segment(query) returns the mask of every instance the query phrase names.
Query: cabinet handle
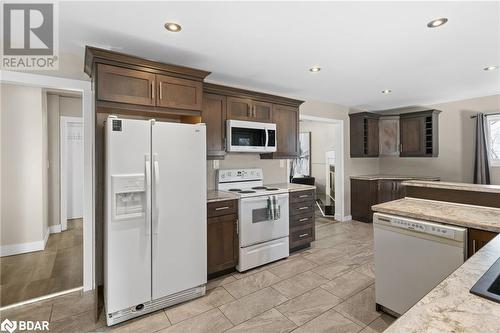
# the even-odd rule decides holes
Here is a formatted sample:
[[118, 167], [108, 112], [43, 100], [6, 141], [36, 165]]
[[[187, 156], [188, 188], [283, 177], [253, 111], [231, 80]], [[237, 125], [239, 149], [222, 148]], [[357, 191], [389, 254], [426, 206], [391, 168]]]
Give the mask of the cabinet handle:
[[162, 100], [162, 81], [160, 81], [159, 84], [159, 99]]
[[472, 241], [472, 245], [473, 249], [472, 250], [472, 254], [475, 254], [476, 252], [476, 242], [474, 238]]
[[248, 105], [247, 114], [248, 117], [251, 117], [252, 115], [252, 106], [250, 105]]
[[309, 196], [310, 195], [300, 195], [299, 198], [305, 198]]
[[254, 104], [253, 109], [253, 117], [256, 118], [256, 107]]
[[238, 220], [235, 221], [236, 232], [237, 236], [239, 233]]
[[302, 237], [308, 236], [308, 233], [304, 233], [304, 234], [299, 235], [299, 238], [304, 238]]
[[225, 210], [231, 208], [229, 206], [225, 206], [223, 207], [219, 207], [215, 208], [216, 211]]
[[302, 210], [310, 208], [307, 206], [302, 207], [298, 208], [298, 210]]
[[299, 219], [299, 222], [307, 221], [309, 219], [307, 218], [303, 218]]
[[155, 81], [153, 81], [155, 80], [151, 81], [151, 98], [154, 99], [155, 97], [155, 92], [154, 94], [155, 88]]

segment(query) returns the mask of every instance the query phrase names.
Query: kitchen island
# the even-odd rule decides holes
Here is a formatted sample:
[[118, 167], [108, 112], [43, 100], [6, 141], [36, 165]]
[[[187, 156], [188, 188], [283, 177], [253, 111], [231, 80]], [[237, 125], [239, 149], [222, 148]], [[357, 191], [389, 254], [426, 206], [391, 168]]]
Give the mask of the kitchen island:
[[[500, 332], [500, 304], [475, 295], [470, 293], [469, 290], [500, 256], [500, 235], [498, 235], [458, 268], [398, 319], [384, 332], [419, 332]], [[401, 216], [489, 231], [500, 232], [500, 209], [420, 199], [406, 198], [373, 206], [373, 211]]]

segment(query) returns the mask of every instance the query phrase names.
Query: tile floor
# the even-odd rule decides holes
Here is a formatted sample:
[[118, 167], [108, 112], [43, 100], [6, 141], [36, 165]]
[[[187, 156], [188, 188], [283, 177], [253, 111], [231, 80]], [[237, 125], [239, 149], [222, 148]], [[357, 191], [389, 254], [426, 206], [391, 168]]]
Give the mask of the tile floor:
[[159, 332], [163, 333], [184, 332], [361, 332], [381, 332], [393, 322], [394, 318], [375, 311], [373, 260], [373, 225], [354, 221], [339, 223], [318, 216], [316, 226], [316, 240], [309, 249], [293, 254], [288, 258], [244, 273], [234, 273], [209, 281], [207, 296], [112, 327], [106, 327], [102, 316], [96, 324], [92, 319], [93, 309], [92, 295], [79, 293], [63, 296], [43, 303], [1, 313], [2, 318], [36, 318], [50, 320], [50, 332]]
[[50, 234], [45, 249], [40, 251], [0, 258], [0, 307], [24, 301], [30, 299], [82, 286], [83, 282], [83, 224], [82, 219], [68, 220], [68, 230], [60, 233]]

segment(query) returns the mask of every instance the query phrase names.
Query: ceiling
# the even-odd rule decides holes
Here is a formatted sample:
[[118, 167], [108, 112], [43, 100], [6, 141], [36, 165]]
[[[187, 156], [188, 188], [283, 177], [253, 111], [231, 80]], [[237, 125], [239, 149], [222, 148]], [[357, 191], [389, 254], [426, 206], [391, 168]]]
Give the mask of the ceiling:
[[[368, 110], [391, 108], [409, 105], [422, 105], [500, 93], [500, 70], [486, 72], [481, 68], [491, 65], [500, 65], [500, 2], [213, 2], [142, 2], [61, 2], [59, 8], [60, 72], [54, 74], [67, 77], [84, 78], [83, 65], [84, 45], [89, 45], [106, 48], [164, 62], [212, 71], [206, 80], [309, 100], [327, 101]], [[177, 33], [168, 32], [162, 27], [167, 20], [182, 24], [182, 31]], [[448, 23], [439, 28], [429, 29], [426, 25], [431, 19], [447, 17]], [[320, 65], [323, 69], [318, 74], [307, 71], [313, 65]], [[380, 92], [385, 89], [391, 89], [393, 93], [385, 95]]]

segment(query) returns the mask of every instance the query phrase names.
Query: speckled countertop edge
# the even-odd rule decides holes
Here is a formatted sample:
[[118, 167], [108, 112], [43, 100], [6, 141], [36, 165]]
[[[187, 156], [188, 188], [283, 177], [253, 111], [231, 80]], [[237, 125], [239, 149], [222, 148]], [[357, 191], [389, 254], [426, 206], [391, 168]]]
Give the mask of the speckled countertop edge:
[[437, 181], [441, 179], [438, 177], [420, 177], [416, 176], [394, 175], [385, 175], [379, 174], [381, 175], [356, 175], [350, 176], [350, 179], [365, 180], [416, 180]]
[[402, 183], [406, 186], [434, 188], [454, 190], [468, 191], [479, 192], [500, 193], [500, 185], [490, 185], [474, 184], [466, 183], [444, 182], [437, 182], [421, 180], [409, 180]]

